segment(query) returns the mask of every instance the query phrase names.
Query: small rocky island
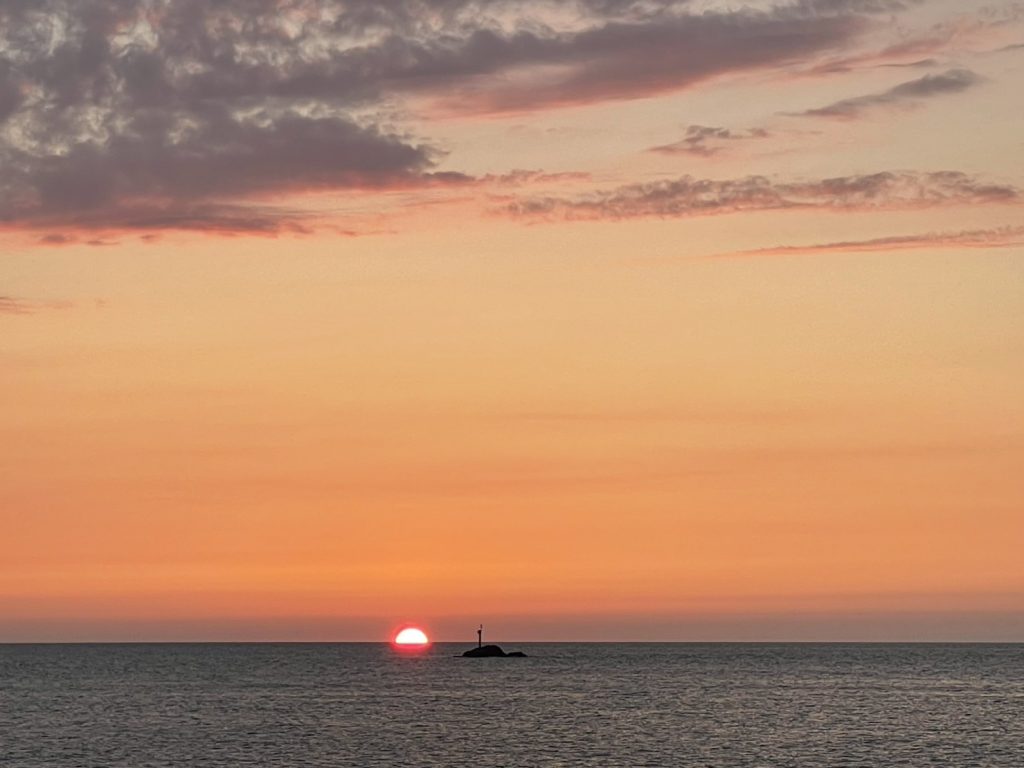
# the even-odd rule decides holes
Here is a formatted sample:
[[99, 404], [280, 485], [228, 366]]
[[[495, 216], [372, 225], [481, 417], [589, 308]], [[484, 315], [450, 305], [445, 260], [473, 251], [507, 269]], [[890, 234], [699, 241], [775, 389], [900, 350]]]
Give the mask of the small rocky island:
[[478, 643], [477, 647], [464, 652], [461, 656], [471, 658], [496, 657], [526, 657], [526, 654], [520, 651], [506, 652], [499, 646], [491, 644], [485, 646], [482, 641], [483, 624], [477, 629], [478, 639]]
[[464, 657], [476, 658], [485, 657], [524, 657], [527, 655], [521, 651], [505, 652], [499, 645], [480, 645], [477, 647], [466, 651], [461, 655]]

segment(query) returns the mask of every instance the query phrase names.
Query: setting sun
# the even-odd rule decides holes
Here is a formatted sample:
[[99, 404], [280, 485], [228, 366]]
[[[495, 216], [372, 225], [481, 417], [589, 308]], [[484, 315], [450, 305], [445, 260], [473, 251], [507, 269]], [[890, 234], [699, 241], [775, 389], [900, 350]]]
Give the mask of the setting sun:
[[428, 645], [430, 641], [428, 637], [423, 630], [415, 627], [407, 627], [398, 632], [394, 638], [393, 642], [396, 646], [411, 647], [422, 647]]

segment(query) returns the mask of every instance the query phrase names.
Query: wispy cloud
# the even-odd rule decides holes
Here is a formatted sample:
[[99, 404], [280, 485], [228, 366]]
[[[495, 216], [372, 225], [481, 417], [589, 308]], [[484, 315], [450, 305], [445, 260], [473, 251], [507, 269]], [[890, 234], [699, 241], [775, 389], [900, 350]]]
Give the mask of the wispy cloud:
[[972, 71], [964, 69], [951, 69], [944, 73], [924, 76], [918, 79], [902, 83], [885, 91], [842, 100], [820, 108], [810, 109], [796, 114], [806, 116], [851, 119], [860, 117], [866, 112], [877, 108], [903, 106], [939, 96], [964, 92], [980, 83], [984, 80]]
[[697, 179], [687, 175], [673, 180], [626, 185], [573, 198], [547, 197], [526, 198], [513, 202], [505, 209], [506, 213], [522, 218], [576, 220], [614, 220], [647, 217], [668, 218], [753, 211], [792, 209], [822, 209], [845, 210], [915, 208], [954, 204], [1015, 203], [1021, 201], [1021, 191], [1012, 186], [988, 183], [963, 172], [945, 171], [932, 173], [888, 172], [793, 182], [780, 182], [764, 176], [753, 176], [729, 180]]
[[541, 171], [517, 169], [503, 174], [492, 174], [481, 177], [474, 182], [484, 185], [509, 186], [521, 186], [553, 183], [585, 181], [591, 179], [591, 174], [586, 172], [562, 172], [550, 173]]
[[[48, 232], [39, 238], [40, 242], [51, 245], [73, 244], [82, 240], [80, 233], [106, 233], [114, 237], [123, 232], [145, 233], [166, 230], [185, 230], [215, 234], [243, 234], [273, 236], [284, 234], [306, 234], [316, 229], [320, 221], [309, 213], [288, 207], [267, 205], [228, 204], [212, 202], [206, 204], [171, 201], [125, 203], [91, 210], [73, 211], [36, 217], [32, 222], [33, 227], [40, 229], [54, 228], [62, 231]], [[109, 244], [105, 239], [94, 237], [85, 241], [90, 244]]]
[[652, 147], [648, 151], [665, 155], [684, 154], [702, 157], [708, 157], [721, 152], [730, 144], [741, 141], [769, 138], [770, 134], [767, 130], [759, 128], [751, 129], [744, 131], [734, 131], [727, 128], [696, 125], [689, 125], [686, 130], [684, 138], [674, 143]]
[[27, 314], [31, 312], [27, 305], [24, 301], [8, 296], [0, 296], [0, 314]]
[[45, 310], [69, 309], [74, 307], [74, 303], [67, 301], [32, 301], [9, 296], [0, 296], [0, 315], [30, 315]]
[[785, 245], [721, 254], [728, 257], [805, 255], [834, 252], [865, 252], [924, 249], [992, 249], [1024, 246], [1024, 226], [1008, 226], [999, 228], [924, 233], [859, 240], [841, 241], [803, 245]]
[[990, 52], [992, 45], [1012, 34], [1024, 17], [1024, 6], [1016, 2], [1010, 2], [1004, 5], [983, 5], [940, 21], [926, 29], [906, 30], [898, 25], [894, 28], [900, 39], [879, 49], [850, 53], [812, 64], [809, 71], [814, 74], [829, 74], [847, 72], [866, 67], [890, 66], [895, 67], [927, 66], [943, 54], [978, 53]]
[[882, 68], [911, 69], [919, 69], [935, 67], [939, 65], [939, 61], [934, 58], [927, 58], [908, 62], [895, 62], [878, 64], [877, 67]]

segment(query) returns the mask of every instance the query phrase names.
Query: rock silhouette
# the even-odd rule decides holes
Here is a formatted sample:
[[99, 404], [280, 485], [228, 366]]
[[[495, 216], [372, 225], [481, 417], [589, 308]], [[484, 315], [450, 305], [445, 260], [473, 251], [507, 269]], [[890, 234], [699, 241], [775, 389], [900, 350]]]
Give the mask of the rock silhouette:
[[464, 652], [461, 656], [471, 658], [494, 657], [526, 657], [525, 653], [518, 651], [507, 653], [499, 646], [495, 645], [482, 645]]

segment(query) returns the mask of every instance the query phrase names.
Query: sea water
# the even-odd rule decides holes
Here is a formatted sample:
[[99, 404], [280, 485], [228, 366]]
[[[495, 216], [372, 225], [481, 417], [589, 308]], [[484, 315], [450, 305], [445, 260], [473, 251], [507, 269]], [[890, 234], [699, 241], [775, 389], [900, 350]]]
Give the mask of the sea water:
[[456, 656], [466, 645], [436, 644], [423, 653], [398, 653], [386, 644], [151, 644], [143, 645], [0, 645], [0, 767], [5, 768], [119, 768], [237, 766], [296, 768], [320, 766], [725, 766], [798, 768], [928, 766], [1021, 768], [1024, 764], [1024, 645], [666, 644], [504, 644], [529, 654], [528, 658], [463, 659]]

